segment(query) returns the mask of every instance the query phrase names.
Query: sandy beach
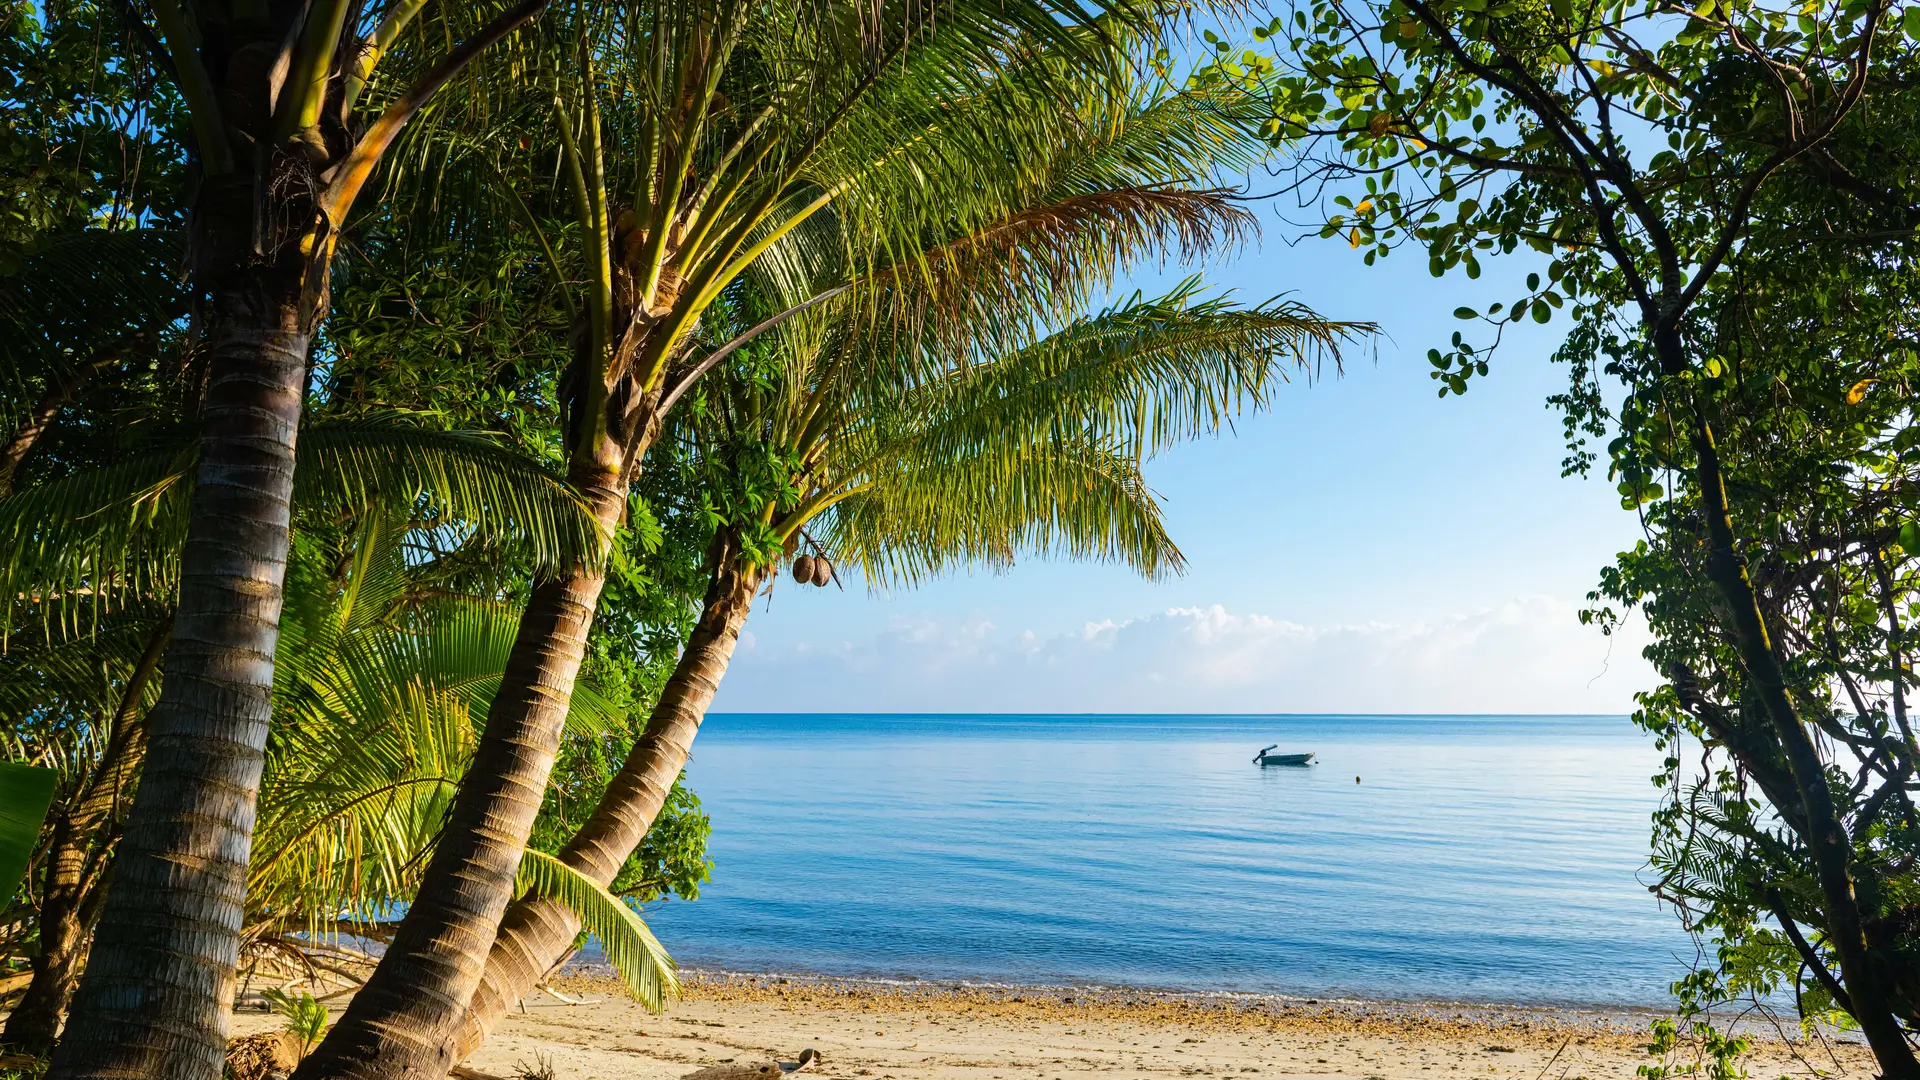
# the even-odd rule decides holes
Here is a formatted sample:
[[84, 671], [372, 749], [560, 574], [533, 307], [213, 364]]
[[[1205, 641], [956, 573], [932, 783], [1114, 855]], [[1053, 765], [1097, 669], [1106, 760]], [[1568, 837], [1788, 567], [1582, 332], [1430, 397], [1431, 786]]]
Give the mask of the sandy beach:
[[[1643, 1048], [1653, 1013], [1610, 1013], [1485, 1006], [1387, 1004], [1099, 989], [988, 987], [703, 974], [688, 976], [685, 997], [663, 1015], [649, 1014], [604, 977], [580, 975], [555, 979], [554, 988], [577, 1004], [538, 994], [467, 1065], [480, 1072], [506, 1077], [549, 1074], [556, 1080], [665, 1080], [700, 1073], [715, 1077], [814, 1049], [821, 1058], [800, 1076], [886, 1080], [1070, 1080], [1077, 1077], [1257, 1076], [1290, 1080], [1440, 1080], [1444, 1077], [1511, 1077], [1520, 1080], [1630, 1080], [1650, 1059]], [[1767, 1029], [1749, 1031], [1757, 1045], [1745, 1064], [1755, 1080], [1789, 1076], [1870, 1077], [1876, 1071], [1864, 1047], [1848, 1041], [1790, 1043]], [[237, 1017], [238, 1034], [272, 1029], [279, 1018], [248, 1012]]]

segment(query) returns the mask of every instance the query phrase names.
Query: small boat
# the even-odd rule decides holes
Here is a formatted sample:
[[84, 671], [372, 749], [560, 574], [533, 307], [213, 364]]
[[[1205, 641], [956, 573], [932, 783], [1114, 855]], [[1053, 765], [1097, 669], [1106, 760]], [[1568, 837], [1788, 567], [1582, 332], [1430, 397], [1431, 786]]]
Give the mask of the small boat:
[[1305, 766], [1311, 764], [1315, 755], [1311, 753], [1287, 754], [1276, 755], [1270, 752], [1278, 747], [1278, 743], [1261, 750], [1252, 760], [1261, 767], [1272, 766]]

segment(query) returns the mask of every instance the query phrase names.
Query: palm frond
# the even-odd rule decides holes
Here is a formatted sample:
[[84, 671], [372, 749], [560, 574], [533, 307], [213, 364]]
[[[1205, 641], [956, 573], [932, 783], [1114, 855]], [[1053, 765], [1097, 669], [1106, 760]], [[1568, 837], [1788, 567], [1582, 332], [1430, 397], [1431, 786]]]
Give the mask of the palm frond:
[[600, 942], [615, 970], [620, 974], [634, 997], [653, 1012], [663, 1011], [668, 1000], [679, 996], [680, 988], [673, 961], [637, 912], [602, 886], [569, 867], [557, 857], [530, 848], [523, 853], [515, 884], [523, 892], [541, 895], [565, 906], [579, 918], [584, 929]]
[[1200, 295], [1192, 279], [1161, 298], [1133, 297], [999, 358], [952, 370], [941, 382], [903, 398], [891, 409], [873, 407], [882, 402], [856, 401], [861, 420], [843, 433], [822, 488], [831, 491], [884, 461], [959, 461], [995, 443], [1036, 444], [1063, 436], [1123, 448], [1143, 458], [1176, 443], [1219, 431], [1239, 412], [1263, 407], [1290, 367], [1312, 373], [1324, 358], [1338, 359], [1340, 345], [1372, 330], [1369, 325], [1331, 322], [1294, 303], [1276, 302], [1249, 309]]
[[[403, 517], [413, 529], [452, 530], [458, 537], [481, 535], [523, 557], [537, 571], [601, 559], [606, 548], [600, 527], [571, 488], [528, 457], [487, 434], [426, 429], [402, 422], [315, 424], [299, 440], [294, 493], [295, 513], [337, 518], [366, 513]], [[19, 620], [18, 604], [46, 613], [56, 600], [90, 596], [95, 615], [132, 596], [171, 596], [198, 452], [197, 445], [157, 448], [109, 467], [77, 473], [0, 497], [0, 594], [19, 602], [7, 607], [9, 621]], [[74, 616], [85, 612], [67, 603], [58, 609]]]
[[1185, 561], [1166, 529], [1158, 500], [1147, 486], [1134, 458], [1111, 448], [1075, 440], [1050, 440], [1033, 444], [995, 443], [974, 454], [953, 460], [905, 462], [833, 504], [818, 534], [828, 550], [873, 582], [910, 585], [958, 566], [1011, 567], [1020, 553], [1123, 562], [1151, 579], [1181, 570]]
[[30, 382], [57, 379], [130, 330], [170, 322], [186, 310], [186, 287], [176, 271], [185, 249], [180, 232], [150, 229], [117, 231], [91, 229], [46, 240], [26, 258], [17, 272], [0, 280], [0, 401], [11, 406], [26, 399]]
[[295, 505], [304, 511], [347, 511], [380, 504], [401, 506], [420, 527], [458, 527], [480, 532], [524, 550], [537, 569], [554, 570], [602, 558], [607, 545], [598, 524], [572, 489], [532, 459], [490, 435], [474, 432], [431, 430], [401, 423], [360, 421], [320, 425], [302, 433], [294, 493]]

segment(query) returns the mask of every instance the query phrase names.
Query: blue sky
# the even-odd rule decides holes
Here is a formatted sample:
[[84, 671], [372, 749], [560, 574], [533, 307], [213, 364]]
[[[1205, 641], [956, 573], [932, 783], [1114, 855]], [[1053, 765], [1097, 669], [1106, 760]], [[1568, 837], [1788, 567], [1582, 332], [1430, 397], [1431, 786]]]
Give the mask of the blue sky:
[[1284, 387], [1271, 411], [1241, 420], [1236, 434], [1180, 447], [1149, 463], [1148, 474], [1190, 565], [1185, 576], [1149, 584], [1116, 567], [1030, 560], [1008, 573], [957, 574], [906, 593], [783, 587], [757, 605], [715, 708], [746, 711], [1624, 712], [1653, 679], [1633, 634], [1611, 643], [1575, 617], [1600, 568], [1638, 535], [1604, 478], [1561, 479], [1561, 418], [1544, 401], [1564, 384], [1565, 369], [1548, 361], [1568, 324], [1531, 325], [1506, 340], [1490, 375], [1461, 397], [1438, 398], [1424, 355], [1459, 327], [1452, 309], [1517, 298], [1532, 255], [1491, 260], [1481, 280], [1430, 278], [1422, 254], [1404, 251], [1367, 268], [1343, 240], [1283, 242], [1296, 231], [1262, 208], [1264, 240], [1211, 264], [1136, 275], [1134, 284], [1153, 292], [1195, 270], [1250, 303], [1284, 292], [1330, 317], [1376, 321], [1384, 331], [1374, 346], [1350, 349], [1343, 375]]

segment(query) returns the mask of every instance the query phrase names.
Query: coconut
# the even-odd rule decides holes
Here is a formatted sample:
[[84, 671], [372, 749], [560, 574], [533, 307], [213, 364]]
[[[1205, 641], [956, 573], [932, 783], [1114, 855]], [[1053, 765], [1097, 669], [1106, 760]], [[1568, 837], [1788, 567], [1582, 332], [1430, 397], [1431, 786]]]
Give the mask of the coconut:
[[792, 565], [792, 575], [796, 583], [804, 584], [815, 579], [816, 574], [815, 561], [811, 556], [803, 554], [794, 559]]
[[825, 556], [813, 559], [811, 578], [813, 584], [817, 587], [824, 587], [831, 581], [833, 573], [833, 567], [831, 563]]

